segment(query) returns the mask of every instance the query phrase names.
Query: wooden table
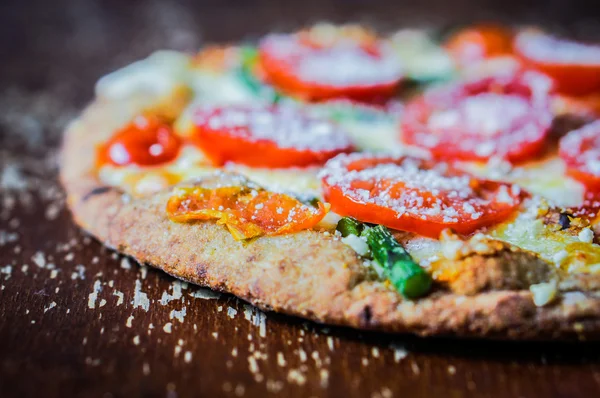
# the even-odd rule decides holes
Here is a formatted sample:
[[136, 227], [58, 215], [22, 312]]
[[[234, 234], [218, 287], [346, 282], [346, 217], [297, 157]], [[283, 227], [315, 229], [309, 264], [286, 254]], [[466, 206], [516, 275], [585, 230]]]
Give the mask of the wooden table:
[[160, 272], [144, 267], [107, 249], [74, 226], [64, 205], [64, 194], [57, 183], [56, 157], [62, 129], [92, 97], [93, 83], [101, 75], [159, 48], [196, 49], [204, 42], [256, 37], [272, 28], [291, 28], [319, 19], [378, 21], [385, 29], [401, 23], [447, 23], [494, 15], [506, 20], [520, 14], [524, 21], [539, 18], [544, 7], [543, 17], [577, 33], [586, 32], [594, 15], [570, 7], [563, 10], [557, 1], [541, 4], [510, 2], [461, 2], [455, 8], [439, 0], [425, 5], [409, 1], [401, 7], [392, 1], [303, 1], [285, 5], [262, 1], [214, 1], [195, 5], [179, 2], [60, 1], [41, 2], [34, 6], [17, 1], [4, 2], [0, 7], [0, 384], [0, 397], [44, 396], [49, 397], [223, 396], [404, 397], [488, 397], [555, 397], [600, 396], [599, 344], [493, 343], [393, 336], [320, 326], [289, 317], [263, 313], [234, 298], [183, 284]]

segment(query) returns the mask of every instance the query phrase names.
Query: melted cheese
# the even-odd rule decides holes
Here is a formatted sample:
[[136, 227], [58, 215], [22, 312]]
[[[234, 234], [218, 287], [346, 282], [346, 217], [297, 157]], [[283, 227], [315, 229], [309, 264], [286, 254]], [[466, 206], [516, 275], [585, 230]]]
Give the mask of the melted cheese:
[[568, 230], [561, 231], [559, 226], [555, 224], [547, 224], [536, 214], [536, 210], [543, 211], [543, 201], [535, 203], [535, 199], [527, 205], [528, 211], [519, 214], [515, 220], [498, 225], [489, 232], [489, 236], [509, 243], [526, 250], [536, 253], [543, 259], [569, 272], [586, 272], [595, 271], [589, 267], [600, 262], [600, 245], [595, 244], [589, 239], [582, 239], [578, 234], [574, 234]]
[[513, 167], [507, 163], [496, 160], [491, 161], [485, 164], [470, 162], [461, 163], [461, 167], [479, 176], [491, 179], [515, 183], [528, 191], [544, 198], [556, 206], [575, 207], [583, 204], [585, 189], [583, 185], [566, 175], [566, 166], [560, 158], [554, 156], [543, 160]]
[[386, 150], [392, 150], [402, 148], [402, 145], [398, 138], [398, 130], [395, 121], [387, 121], [364, 122], [351, 120], [347, 122], [340, 122], [341, 125], [350, 136], [357, 147], [363, 150], [373, 150], [377, 151]]
[[190, 58], [181, 53], [172, 51], [157, 51], [147, 58], [133, 63], [101, 78], [96, 85], [96, 93], [98, 97], [113, 100], [124, 99], [132, 95], [145, 94], [152, 96], [168, 95], [176, 89], [187, 82]]
[[190, 83], [197, 95], [195, 101], [196, 105], [204, 104], [215, 105], [223, 105], [240, 104], [255, 103], [261, 99], [252, 93], [234, 73], [229, 71], [222, 73], [195, 70], [191, 78]]

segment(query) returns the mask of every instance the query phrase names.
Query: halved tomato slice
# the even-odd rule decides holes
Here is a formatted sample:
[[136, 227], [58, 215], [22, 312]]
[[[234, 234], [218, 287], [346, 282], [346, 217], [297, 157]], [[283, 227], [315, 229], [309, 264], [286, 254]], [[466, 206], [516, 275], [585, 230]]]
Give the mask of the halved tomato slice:
[[356, 36], [340, 37], [336, 40], [325, 40], [317, 35], [298, 34], [274, 34], [266, 36], [260, 43], [259, 52], [260, 65], [269, 82], [285, 93], [308, 100], [320, 100], [332, 98], [349, 98], [364, 101], [371, 101], [392, 97], [403, 77], [402, 68], [391, 47], [376, 39], [362, 40]]
[[514, 45], [516, 54], [529, 66], [546, 74], [555, 80], [559, 92], [572, 95], [584, 95], [600, 91], [600, 44], [592, 45], [557, 38], [536, 30], [525, 30], [516, 36]]
[[174, 195], [170, 197], [166, 208], [168, 216], [171, 220], [178, 222], [185, 222], [199, 220], [215, 220], [219, 224], [225, 225], [236, 240], [248, 239], [265, 235], [278, 235], [300, 231], [314, 227], [326, 214], [328, 210], [327, 205], [317, 200], [314, 204], [304, 203], [294, 197], [281, 193], [267, 191], [259, 187], [247, 186], [226, 186], [217, 188], [191, 187], [177, 188]]
[[150, 115], [136, 116], [133, 121], [119, 131], [105, 143], [97, 149], [97, 165], [109, 164], [117, 166], [123, 166], [133, 164], [140, 166], [152, 166], [169, 162], [176, 158], [182, 145], [182, 141], [173, 131], [169, 123], [158, 117]]
[[472, 63], [491, 57], [511, 54], [513, 35], [511, 30], [500, 25], [489, 24], [485, 24], [462, 29], [451, 36], [445, 44], [446, 49], [455, 62], [461, 65], [467, 66]]
[[527, 71], [504, 75], [498, 75], [441, 88], [434, 88], [411, 102], [406, 106], [401, 125], [403, 140], [407, 143], [428, 149], [435, 157], [440, 159], [475, 160], [485, 161], [492, 157], [500, 157], [512, 162], [521, 162], [536, 156], [543, 150], [544, 141], [550, 129], [553, 117], [550, 109], [549, 94], [551, 83], [548, 78], [536, 72]]
[[220, 165], [230, 161], [256, 167], [269, 167], [273, 168], [300, 167], [322, 164], [331, 157], [343, 152], [350, 152], [353, 148], [351, 142], [347, 135], [334, 124], [326, 120], [308, 116], [297, 107], [291, 106], [235, 106], [199, 109], [194, 115], [193, 120], [197, 129], [194, 140], [197, 144], [215, 164]]
[[508, 218], [515, 210], [521, 202], [521, 192], [518, 187], [503, 183], [479, 179], [471, 175], [451, 169], [447, 164], [406, 156], [369, 155], [355, 153], [348, 155], [340, 155], [328, 162], [321, 174], [325, 198], [329, 202], [333, 211], [344, 216], [351, 216], [361, 221], [385, 225], [394, 229], [412, 232], [424, 236], [437, 239], [444, 229], [449, 228], [461, 234], [470, 234], [478, 229], [498, 223]]
[[567, 173], [584, 184], [588, 190], [595, 192], [600, 191], [600, 119], [579, 129], [570, 132], [560, 140], [559, 147], [559, 155], [565, 162], [567, 166]]

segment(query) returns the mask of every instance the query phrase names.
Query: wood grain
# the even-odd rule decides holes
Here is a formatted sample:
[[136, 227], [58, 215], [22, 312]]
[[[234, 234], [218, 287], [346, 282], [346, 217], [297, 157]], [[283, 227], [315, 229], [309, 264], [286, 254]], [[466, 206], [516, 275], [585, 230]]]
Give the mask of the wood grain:
[[432, 339], [365, 333], [336, 328], [326, 328], [289, 317], [263, 313], [228, 295], [208, 299], [210, 292], [184, 285], [162, 273], [137, 264], [106, 249], [76, 229], [63, 205], [64, 196], [56, 181], [56, 152], [62, 130], [91, 97], [94, 81], [104, 73], [159, 48], [195, 49], [205, 41], [236, 40], [255, 36], [274, 28], [289, 28], [320, 19], [375, 21], [385, 28], [404, 22], [447, 24], [493, 15], [504, 21], [517, 14], [525, 23], [544, 17], [543, 22], [580, 36], [588, 33], [590, 21], [595, 21], [591, 1], [561, 9], [559, 1], [533, 3], [509, 2], [458, 2], [455, 8], [441, 1], [396, 3], [391, 1], [306, 1], [290, 4], [262, 1], [156, 2], [87, 2], [62, 0], [35, 4], [6, 0], [0, 7], [0, 186], [0, 397], [46, 396], [51, 397], [223, 396], [356, 397], [444, 396], [459, 397], [557, 397], [598, 396], [600, 392], [600, 346], [596, 344], [520, 344]]

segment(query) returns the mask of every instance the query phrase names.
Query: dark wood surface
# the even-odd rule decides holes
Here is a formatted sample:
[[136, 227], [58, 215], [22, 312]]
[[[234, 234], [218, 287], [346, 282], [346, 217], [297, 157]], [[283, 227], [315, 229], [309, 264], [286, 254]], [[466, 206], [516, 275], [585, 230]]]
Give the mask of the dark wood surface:
[[600, 20], [593, 2], [479, 2], [309, 1], [289, 2], [239, 1], [190, 3], [180, 2], [58, 1], [33, 3], [4, 0], [0, 9], [0, 397], [44, 396], [49, 397], [225, 396], [388, 397], [488, 397], [551, 397], [600, 396], [600, 347], [593, 343], [568, 344], [508, 343], [419, 338], [368, 333], [316, 325], [276, 314], [264, 314], [231, 296], [210, 297], [211, 292], [182, 284], [162, 273], [139, 265], [102, 247], [74, 226], [64, 205], [64, 195], [56, 180], [56, 160], [61, 131], [92, 96], [94, 80], [105, 73], [159, 48], [196, 49], [204, 42], [251, 38], [274, 28], [291, 28], [320, 19], [367, 21], [388, 29], [399, 24], [453, 24], [481, 18], [520, 22], [540, 21], [576, 35], [587, 35]]

